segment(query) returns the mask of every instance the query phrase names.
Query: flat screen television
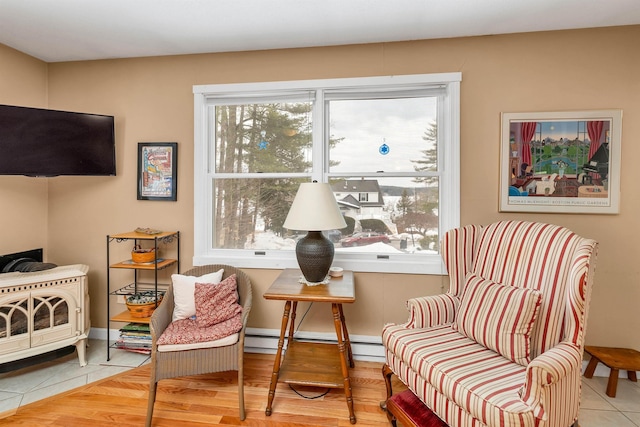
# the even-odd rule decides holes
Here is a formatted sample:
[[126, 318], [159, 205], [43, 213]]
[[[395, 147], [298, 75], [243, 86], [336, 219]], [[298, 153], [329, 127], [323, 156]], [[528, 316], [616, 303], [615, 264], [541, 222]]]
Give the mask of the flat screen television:
[[49, 177], [63, 175], [82, 175], [107, 176], [116, 174], [114, 116], [4, 105], [0, 105], [0, 175], [20, 175]]

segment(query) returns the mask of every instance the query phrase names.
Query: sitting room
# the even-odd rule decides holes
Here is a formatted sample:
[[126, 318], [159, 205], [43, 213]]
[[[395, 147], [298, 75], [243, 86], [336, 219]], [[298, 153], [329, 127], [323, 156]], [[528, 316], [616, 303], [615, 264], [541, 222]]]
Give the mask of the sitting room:
[[274, 2], [127, 2], [87, 3], [6, 0], [0, 3], [0, 222], [0, 418], [1, 425], [279, 425], [640, 427], [640, 389], [636, 376], [640, 339], [638, 250], [640, 205], [631, 163], [640, 152], [640, 105], [636, 96], [640, 81], [640, 9], [628, 0], [572, 2], [525, 1], [510, 5], [492, 0], [462, 6], [456, 2]]

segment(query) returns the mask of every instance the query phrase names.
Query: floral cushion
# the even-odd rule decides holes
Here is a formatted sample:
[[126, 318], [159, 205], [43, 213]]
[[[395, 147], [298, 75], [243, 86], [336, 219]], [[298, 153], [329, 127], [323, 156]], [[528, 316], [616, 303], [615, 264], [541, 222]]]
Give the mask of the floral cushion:
[[206, 283], [215, 284], [221, 282], [224, 271], [225, 270], [221, 269], [213, 273], [206, 274], [200, 277], [175, 274], [171, 275], [174, 300], [174, 309], [172, 319], [174, 321], [191, 317], [196, 314], [194, 297], [195, 283]]
[[240, 333], [239, 332], [230, 335], [226, 337], [218, 339], [213, 341], [209, 341], [197, 343], [179, 344], [173, 344], [157, 345], [157, 352], [166, 352], [181, 351], [203, 349], [224, 347], [233, 345], [238, 342]]
[[242, 326], [242, 314], [240, 313], [235, 316], [227, 320], [209, 327], [205, 328], [198, 327], [195, 319], [181, 319], [170, 323], [157, 341], [157, 345], [183, 344], [202, 343], [217, 340], [235, 333], [241, 330]]
[[236, 275], [232, 274], [221, 282], [215, 285], [196, 283], [194, 296], [195, 298], [196, 322], [199, 327], [204, 328], [214, 325], [229, 319], [242, 312], [242, 308], [238, 302], [238, 297]]
[[483, 278], [470, 272], [466, 278], [466, 284], [458, 313], [452, 327], [482, 345], [495, 351], [510, 360], [524, 366], [530, 364], [530, 336], [541, 302], [542, 295], [540, 291], [509, 286], [494, 282]]

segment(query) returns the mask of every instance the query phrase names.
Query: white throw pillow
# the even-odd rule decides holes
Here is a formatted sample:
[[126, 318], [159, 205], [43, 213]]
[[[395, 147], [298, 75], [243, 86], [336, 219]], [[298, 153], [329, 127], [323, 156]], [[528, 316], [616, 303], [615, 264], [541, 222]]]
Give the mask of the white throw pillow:
[[195, 303], [195, 299], [194, 295], [196, 282], [199, 283], [216, 284], [221, 282], [224, 271], [225, 270], [221, 269], [216, 272], [203, 275], [199, 277], [174, 274], [171, 276], [172, 280], [174, 299], [174, 307], [172, 321], [190, 318], [196, 314]]

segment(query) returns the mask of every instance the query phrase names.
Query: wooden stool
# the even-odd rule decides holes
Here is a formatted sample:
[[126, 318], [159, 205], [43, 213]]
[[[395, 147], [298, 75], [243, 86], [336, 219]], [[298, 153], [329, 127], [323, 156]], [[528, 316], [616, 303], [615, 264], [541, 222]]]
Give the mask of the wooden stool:
[[607, 396], [612, 397], [616, 396], [617, 383], [620, 369], [627, 370], [628, 379], [637, 383], [637, 378], [636, 371], [640, 371], [640, 352], [632, 349], [585, 346], [584, 350], [592, 356], [584, 373], [585, 378], [592, 378], [598, 362], [602, 362], [603, 364], [611, 369], [606, 391]]
[[405, 390], [390, 397], [386, 403], [386, 408], [388, 417], [392, 425], [396, 427], [396, 421], [398, 421], [405, 427], [447, 427], [446, 423], [438, 418], [411, 390]]

